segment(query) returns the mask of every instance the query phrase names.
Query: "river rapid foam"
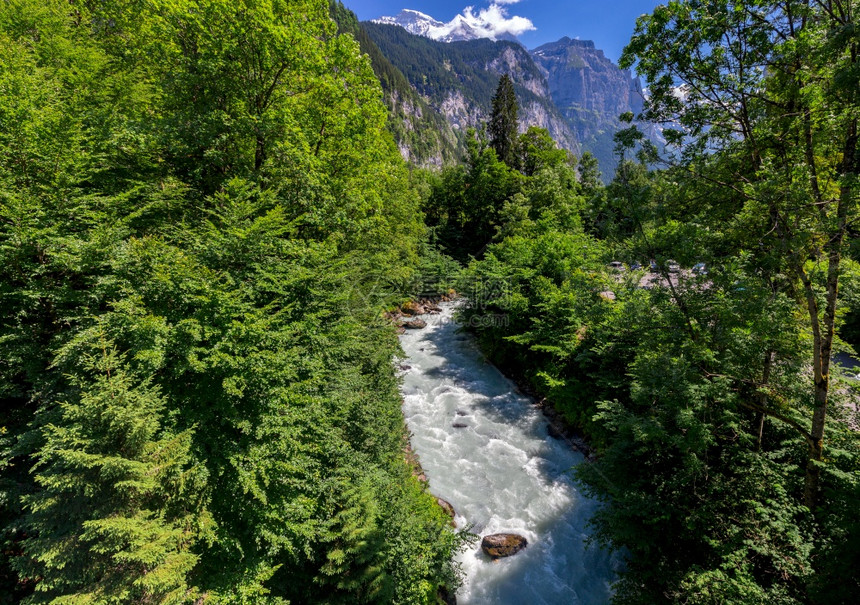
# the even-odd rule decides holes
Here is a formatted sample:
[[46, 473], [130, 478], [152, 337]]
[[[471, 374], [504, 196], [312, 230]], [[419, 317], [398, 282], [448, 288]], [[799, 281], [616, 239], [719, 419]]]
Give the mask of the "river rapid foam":
[[571, 476], [571, 469], [584, 461], [583, 456], [548, 435], [546, 420], [528, 397], [519, 394], [514, 385], [483, 357], [472, 338], [453, 321], [455, 304], [445, 303], [441, 314], [421, 316], [428, 326], [421, 330], [408, 330], [400, 339], [406, 356], [403, 377], [404, 414], [412, 435], [411, 444], [420, 459], [433, 494], [450, 502], [457, 512], [456, 524], [482, 536], [501, 532], [521, 534], [527, 538], [530, 546], [515, 556], [494, 562], [481, 552], [479, 543], [457, 558], [466, 576], [464, 585], [457, 593], [458, 603], [518, 605], [559, 604], [606, 604], [611, 599], [611, 583], [621, 562], [596, 546], [587, 547], [588, 520], [600, 504], [584, 496]]

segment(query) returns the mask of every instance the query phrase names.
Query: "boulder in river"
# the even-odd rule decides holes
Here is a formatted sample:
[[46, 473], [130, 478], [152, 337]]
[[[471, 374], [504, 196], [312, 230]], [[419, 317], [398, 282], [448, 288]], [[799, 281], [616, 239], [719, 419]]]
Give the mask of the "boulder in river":
[[422, 329], [426, 327], [426, 322], [417, 318], [410, 321], [404, 322], [402, 325], [403, 328], [410, 329]]
[[517, 534], [503, 533], [484, 536], [481, 543], [481, 547], [484, 552], [493, 559], [503, 558], [514, 555], [527, 547], [528, 543], [526, 538]]
[[456, 428], [458, 429], [463, 428], [467, 428], [468, 426], [469, 425], [462, 423], [456, 422], [452, 424], [452, 428]]
[[443, 512], [451, 518], [451, 526], [457, 527], [454, 521], [456, 513], [452, 505], [444, 499], [437, 497], [436, 500], [437, 504], [442, 508]]

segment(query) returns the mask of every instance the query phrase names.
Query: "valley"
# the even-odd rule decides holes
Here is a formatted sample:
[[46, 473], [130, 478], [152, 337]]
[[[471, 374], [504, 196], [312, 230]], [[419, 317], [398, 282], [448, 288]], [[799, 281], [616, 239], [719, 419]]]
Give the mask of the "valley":
[[[860, 38], [858, 0], [619, 1], [609, 6], [494, 0], [472, 8], [449, 4], [441, 21], [415, 11], [363, 22], [344, 4], [322, 0], [158, 0], [136, 1], [2, 0], [0, 18], [0, 605], [519, 605], [523, 603], [614, 605], [856, 605], [860, 591], [860, 413], [856, 363], [860, 342]], [[616, 23], [599, 45], [559, 30], [592, 11], [582, 31]]]
[[[618, 117], [627, 112], [640, 113], [645, 95], [639, 81], [607, 59], [592, 42], [565, 38], [529, 51], [513, 39], [491, 40], [474, 31], [453, 24], [456, 33], [428, 36], [446, 25], [420, 13], [404, 11], [399, 16], [360, 23], [355, 18], [351, 27], [362, 32], [364, 51], [372, 55], [378, 52], [386, 60], [385, 70], [395, 69], [403, 78], [381, 78], [391, 113], [392, 131], [405, 158], [419, 164], [441, 166], [447, 157], [463, 153], [466, 129], [478, 127], [489, 117], [489, 102], [499, 76], [506, 73], [513, 79], [520, 104], [522, 132], [531, 126], [545, 128], [561, 147], [578, 156], [587, 151], [597, 158], [601, 172], [607, 178], [614, 173], [616, 162], [613, 150], [613, 136], [623, 126]], [[418, 123], [439, 117], [446, 123], [444, 135], [439, 135], [445, 142], [430, 152], [409, 143], [409, 134], [419, 128]], [[417, 93], [423, 105], [404, 106], [402, 100]], [[650, 126], [645, 129], [653, 142], [663, 144], [658, 130]], [[340, 8], [341, 22], [349, 20], [346, 9]], [[378, 61], [375, 68], [379, 76], [383, 69]], [[409, 89], [403, 90], [404, 81], [408, 83]]]

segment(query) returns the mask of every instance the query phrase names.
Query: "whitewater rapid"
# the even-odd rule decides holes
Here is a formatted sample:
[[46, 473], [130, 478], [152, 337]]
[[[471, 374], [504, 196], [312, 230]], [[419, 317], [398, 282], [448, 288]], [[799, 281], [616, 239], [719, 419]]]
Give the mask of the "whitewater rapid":
[[400, 338], [405, 355], [403, 377], [404, 414], [411, 434], [412, 447], [419, 457], [433, 494], [450, 502], [456, 511], [456, 524], [480, 536], [502, 532], [515, 532], [528, 538], [529, 546], [517, 555], [494, 562], [481, 552], [480, 541], [458, 558], [466, 577], [457, 597], [459, 604], [537, 605], [542, 604], [606, 604], [611, 599], [610, 585], [621, 562], [596, 546], [587, 546], [588, 521], [598, 504], [584, 496], [571, 476], [571, 469], [584, 461], [581, 454], [548, 435], [546, 420], [530, 399], [518, 393], [513, 383], [485, 360], [472, 339], [453, 322], [454, 304], [446, 303], [442, 314], [421, 316], [428, 326], [420, 330], [408, 330]]

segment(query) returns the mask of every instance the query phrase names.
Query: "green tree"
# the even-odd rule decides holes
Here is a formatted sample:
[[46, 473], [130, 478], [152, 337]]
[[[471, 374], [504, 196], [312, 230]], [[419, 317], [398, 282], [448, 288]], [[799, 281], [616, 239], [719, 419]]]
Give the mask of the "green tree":
[[516, 147], [517, 160], [516, 165], [525, 176], [532, 176], [541, 169], [555, 167], [565, 162], [568, 158], [568, 152], [559, 148], [547, 130], [539, 127], [531, 126], [526, 131], [518, 137]]
[[495, 236], [497, 227], [504, 221], [502, 217], [506, 203], [523, 188], [525, 178], [517, 171], [512, 169], [499, 159], [496, 153], [487, 143], [484, 132], [476, 133], [472, 129], [469, 133], [468, 154], [463, 164], [445, 169], [434, 186], [424, 206], [428, 224], [435, 232], [443, 251], [459, 261], [467, 261], [470, 256], [480, 256]]
[[[847, 230], [857, 211], [857, 188], [860, 159], [858, 148], [858, 42], [855, 35], [857, 6], [849, 0], [825, 4], [797, 1], [781, 2], [672, 2], [641, 18], [620, 63], [623, 67], [634, 65], [647, 79], [650, 92], [644, 118], [679, 125], [669, 132], [669, 140], [683, 149], [680, 158], [692, 174], [724, 188], [723, 199], [732, 206], [734, 218], [792, 280], [786, 287], [796, 295], [806, 315], [813, 342], [811, 362], [813, 377], [810, 392], [814, 402], [807, 421], [797, 431], [808, 446], [803, 501], [812, 510], [819, 499], [822, 468], [826, 467], [824, 452], [841, 265]], [[823, 262], [827, 277], [817, 282], [810, 270]], [[770, 417], [774, 409], [763, 404], [759, 412]]]
[[84, 334], [81, 342], [69, 343], [71, 360], [73, 394], [48, 413], [36, 437], [42, 441], [32, 469], [39, 490], [23, 499], [26, 514], [22, 522], [29, 536], [22, 543], [25, 556], [17, 560], [22, 577], [38, 578], [35, 594], [25, 602], [42, 602], [101, 603], [182, 603], [194, 598], [197, 592], [188, 579], [199, 558], [194, 552], [196, 543], [208, 529], [206, 471], [191, 458], [191, 431], [173, 432], [164, 425], [165, 402], [149, 380], [135, 380], [110, 342], [86, 342], [92, 334]]
[[404, 427], [392, 358], [397, 348], [396, 332], [380, 320], [380, 301], [366, 298], [367, 285], [386, 303], [403, 298], [402, 286], [414, 275], [424, 230], [408, 172], [387, 134], [379, 84], [351, 35], [337, 35], [325, 2], [240, 2], [212, 1], [84, 3], [17, 1], [0, 4], [0, 339], [6, 353], [0, 361], [0, 403], [5, 411], [0, 430], [0, 521], [3, 525], [0, 582], [17, 600], [102, 603], [177, 602], [208, 598], [230, 603], [335, 602], [433, 602], [436, 587], [458, 582], [450, 560], [460, 541], [402, 458]]
[[518, 105], [512, 80], [509, 75], [505, 74], [500, 78], [496, 92], [492, 99], [491, 113], [488, 125], [488, 130], [490, 145], [496, 152], [498, 158], [510, 167], [516, 167], [516, 150], [518, 126]]

